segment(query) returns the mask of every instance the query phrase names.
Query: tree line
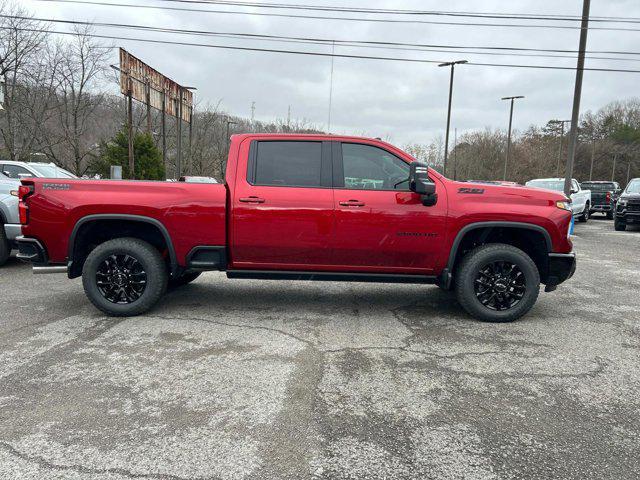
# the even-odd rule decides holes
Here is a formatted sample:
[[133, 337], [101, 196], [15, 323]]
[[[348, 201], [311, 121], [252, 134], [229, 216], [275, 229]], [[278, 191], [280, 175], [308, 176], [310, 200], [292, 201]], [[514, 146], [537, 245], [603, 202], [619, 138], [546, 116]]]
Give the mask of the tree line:
[[[28, 11], [14, 3], [0, 0], [0, 82], [3, 108], [0, 112], [0, 158], [25, 161], [50, 161], [80, 176], [108, 176], [110, 165], [120, 164], [128, 177], [125, 98], [111, 93], [119, 77], [108, 64], [115, 47], [90, 37], [91, 27], [76, 27], [72, 35], [61, 39], [51, 32], [47, 23], [34, 20]], [[579, 181], [613, 179], [624, 185], [628, 177], [640, 176], [638, 149], [640, 141], [640, 100], [632, 99], [607, 105], [595, 113], [588, 112], [581, 116], [574, 176]], [[229, 133], [271, 132], [323, 133], [307, 120], [276, 119], [271, 122], [253, 121], [223, 112], [218, 105], [196, 104], [191, 128], [184, 126], [182, 174], [222, 177], [227, 154]], [[506, 179], [523, 183], [531, 178], [563, 176], [568, 148], [568, 127], [563, 133], [557, 123], [549, 122], [542, 127], [534, 126], [513, 135]], [[485, 129], [465, 132], [449, 150], [446, 176], [462, 180], [502, 180], [506, 154], [507, 135], [504, 130]], [[146, 109], [134, 103], [135, 152], [140, 161], [136, 166], [136, 178], [172, 178], [176, 175], [177, 131], [175, 118], [167, 117], [167, 157], [163, 162], [161, 150], [160, 112], [152, 112], [152, 131], [146, 131]], [[405, 149], [415, 157], [442, 172], [444, 143], [440, 136], [430, 142], [405, 144]]]

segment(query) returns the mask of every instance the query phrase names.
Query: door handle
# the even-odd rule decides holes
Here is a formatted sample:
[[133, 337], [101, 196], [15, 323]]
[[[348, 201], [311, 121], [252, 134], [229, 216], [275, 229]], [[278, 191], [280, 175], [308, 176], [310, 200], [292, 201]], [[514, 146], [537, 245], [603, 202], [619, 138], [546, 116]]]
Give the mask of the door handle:
[[239, 201], [243, 203], [249, 203], [260, 204], [265, 202], [265, 200], [256, 196], [252, 196], [248, 197], [245, 197], [239, 198]]
[[365, 203], [357, 200], [349, 200], [347, 201], [341, 201], [340, 200], [339, 205], [343, 206], [347, 206], [347, 207], [351, 206], [356, 207], [360, 207], [365, 206]]

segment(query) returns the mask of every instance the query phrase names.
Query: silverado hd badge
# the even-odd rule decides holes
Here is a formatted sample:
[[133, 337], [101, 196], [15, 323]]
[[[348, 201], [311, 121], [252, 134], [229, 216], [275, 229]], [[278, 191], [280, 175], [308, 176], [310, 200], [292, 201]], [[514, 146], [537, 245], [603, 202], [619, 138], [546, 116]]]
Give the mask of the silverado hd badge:
[[70, 184], [66, 184], [48, 183], [44, 183], [43, 185], [43, 189], [46, 190], [69, 190], [70, 188]]

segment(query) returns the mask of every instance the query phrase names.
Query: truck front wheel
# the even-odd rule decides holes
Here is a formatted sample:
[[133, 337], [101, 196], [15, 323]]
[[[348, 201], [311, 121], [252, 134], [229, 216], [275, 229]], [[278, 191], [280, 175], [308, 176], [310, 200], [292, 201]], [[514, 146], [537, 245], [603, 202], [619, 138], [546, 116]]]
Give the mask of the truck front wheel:
[[168, 275], [165, 263], [159, 251], [147, 242], [134, 238], [119, 238], [102, 243], [91, 252], [84, 263], [82, 277], [85, 293], [92, 303], [100, 310], [111, 316], [133, 316], [141, 314], [152, 308], [166, 290]]
[[477, 247], [464, 257], [455, 276], [456, 295], [461, 306], [470, 314], [480, 320], [490, 322], [510, 322], [522, 317], [533, 307], [539, 294], [540, 276], [536, 265], [526, 253], [519, 249], [507, 244], [488, 244]]

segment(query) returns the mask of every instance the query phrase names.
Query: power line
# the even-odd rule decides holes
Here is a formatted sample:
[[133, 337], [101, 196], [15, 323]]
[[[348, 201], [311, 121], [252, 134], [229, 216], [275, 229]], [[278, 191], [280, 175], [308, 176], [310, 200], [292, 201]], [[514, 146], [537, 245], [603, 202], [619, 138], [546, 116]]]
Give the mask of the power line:
[[[175, 7], [154, 5], [143, 5], [116, 3], [109, 3], [100, 1], [78, 0], [35, 0], [42, 2], [81, 4], [99, 6], [151, 9], [173, 11], [226, 14], [256, 16], [321, 20], [332, 20], [362, 22], [387, 23], [402, 24], [427, 24], [459, 26], [498, 27], [521, 28], [535, 28], [566, 29], [571, 30], [580, 29], [580, 27], [563, 25], [519, 24], [497, 23], [455, 22], [450, 21], [391, 19], [382, 19], [355, 17], [334, 17], [315, 15], [299, 15], [280, 13], [250, 12], [244, 11], [217, 10]], [[640, 29], [633, 28], [611, 27], [591, 27], [592, 30], [621, 31], [640, 31]]]
[[[152, 39], [114, 36], [97, 34], [82, 34], [90, 37], [97, 38], [158, 44], [224, 49], [239, 51], [249, 51], [267, 53], [276, 53], [309, 56], [372, 60], [415, 63], [427, 63], [434, 64], [443, 62], [440, 60], [418, 59], [345, 54], [337, 54], [318, 52], [311, 52], [250, 47], [244, 47], [228, 45], [210, 44]], [[474, 62], [469, 62], [468, 65], [479, 66], [514, 68], [558, 70], [564, 70], [566, 71], [577, 70], [573, 67], [542, 65], [507, 64]], [[585, 71], [613, 72], [624, 73], [640, 73], [640, 70], [628, 69], [596, 68], [594, 67], [584, 68]], [[17, 30], [73, 36], [80, 35], [73, 32], [52, 31], [44, 29], [17, 28]], [[0, 27], [0, 28], [14, 30], [14, 27]]]
[[[185, 35], [209, 36], [255, 40], [277, 41], [287, 43], [296, 43], [318, 45], [329, 45], [338, 44], [345, 47], [372, 48], [389, 50], [412, 51], [443, 53], [454, 53], [478, 55], [527, 57], [554, 58], [577, 58], [573, 55], [560, 55], [521, 53], [483, 52], [457, 49], [458, 47], [441, 46], [443, 48], [432, 48], [438, 46], [415, 44], [408, 44], [396, 42], [378, 42], [342, 40], [302, 37], [278, 36], [274, 35], [208, 31], [204, 30], [192, 30], [150, 26], [144, 25], [81, 21], [6, 15], [0, 15], [0, 18], [12, 18], [52, 23], [56, 23], [114, 28], [119, 28]], [[631, 61], [637, 63], [640, 59], [635, 59], [611, 57], [588, 56], [593, 60]], [[640, 55], [640, 52], [626, 52], [630, 55]], [[538, 50], [542, 51], [554, 51], [552, 50]]]
[[[205, 4], [263, 8], [298, 10], [377, 14], [398, 15], [443, 16], [474, 18], [511, 19], [563, 21], [580, 22], [580, 16], [574, 15], [546, 14], [483, 12], [474, 12], [396, 9], [317, 5], [291, 4], [267, 2], [219, 0], [154, 0], [160, 2], [168, 2], [192, 4]], [[593, 17], [590, 21], [613, 23], [640, 23], [640, 18], [628, 17]]]

